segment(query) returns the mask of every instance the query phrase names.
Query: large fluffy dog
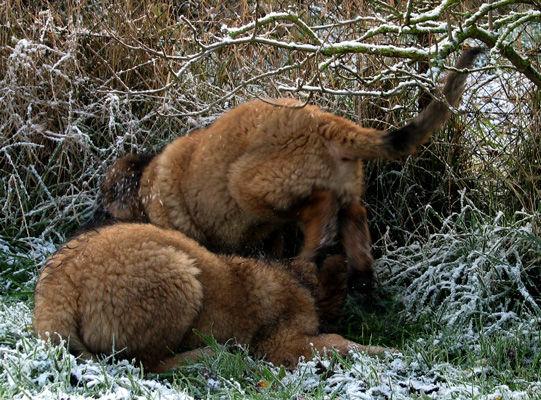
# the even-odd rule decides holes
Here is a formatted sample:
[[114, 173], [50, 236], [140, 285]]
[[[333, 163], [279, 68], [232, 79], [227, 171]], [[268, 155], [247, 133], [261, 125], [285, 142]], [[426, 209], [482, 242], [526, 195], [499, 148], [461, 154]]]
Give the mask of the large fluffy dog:
[[294, 368], [300, 356], [310, 358], [314, 351], [335, 350], [343, 354], [355, 349], [378, 353], [384, 348], [362, 346], [335, 334], [322, 334], [322, 326], [335, 325], [346, 296], [346, 269], [343, 256], [328, 257], [319, 270], [313, 263], [298, 259], [287, 265], [231, 256], [217, 256], [177, 231], [162, 229], [149, 224], [117, 224], [83, 234], [68, 242], [49, 258], [40, 274], [35, 293], [34, 329], [44, 340], [49, 336], [54, 343], [59, 343], [61, 337], [67, 340], [72, 353], [86, 359], [94, 359], [98, 355], [111, 353], [112, 349], [121, 350], [120, 356], [141, 361], [148, 371], [161, 372], [201, 353], [197, 349], [175, 356], [171, 352], [181, 349], [196, 349], [204, 344], [196, 332], [213, 336], [220, 344], [232, 340], [247, 345], [254, 355], [265, 356], [272, 363]]
[[[283, 99], [269, 102], [255, 101], [241, 105], [228, 112], [207, 128], [198, 130], [171, 143], [157, 156], [133, 156], [117, 161], [103, 181], [99, 213], [124, 221], [142, 221], [179, 230], [211, 249], [225, 252], [246, 254], [246, 250], [263, 250], [265, 254], [281, 256], [281, 238], [285, 224], [294, 222], [303, 230], [305, 240], [300, 256], [312, 258], [339, 239], [345, 251], [350, 271], [350, 286], [360, 288], [371, 285], [373, 276], [370, 241], [365, 210], [360, 204], [363, 187], [363, 160], [388, 159], [410, 154], [450, 117], [448, 105], [435, 100], [409, 124], [395, 131], [381, 131], [361, 127], [343, 118], [323, 111], [315, 106], [302, 107], [299, 101]], [[442, 92], [450, 106], [457, 106], [464, 89], [466, 74], [450, 72]], [[460, 69], [470, 67], [480, 50], [476, 48], [463, 54], [455, 66]]]

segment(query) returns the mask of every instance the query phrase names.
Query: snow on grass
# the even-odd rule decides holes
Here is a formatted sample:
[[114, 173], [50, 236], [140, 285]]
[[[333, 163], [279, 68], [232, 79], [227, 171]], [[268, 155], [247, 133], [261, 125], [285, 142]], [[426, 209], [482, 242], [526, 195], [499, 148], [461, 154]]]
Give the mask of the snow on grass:
[[429, 369], [425, 367], [413, 357], [390, 355], [380, 358], [376, 358], [360, 353], [355, 353], [346, 361], [334, 364], [328, 360], [307, 362], [301, 363], [298, 370], [284, 379], [284, 385], [296, 385], [301, 384], [304, 390], [309, 391], [322, 384], [322, 375], [328, 375], [324, 384], [324, 392], [331, 398], [366, 399], [409, 399], [414, 398], [437, 399], [469, 399], [473, 398], [494, 399], [526, 399], [541, 395], [541, 382], [533, 383], [525, 390], [515, 391], [504, 385], [490, 388], [485, 387], [481, 384], [472, 383], [471, 378], [474, 372], [462, 370], [447, 363], [438, 364]]
[[109, 364], [87, 363], [80, 363], [62, 347], [50, 347], [44, 342], [35, 338], [31, 326], [32, 311], [28, 305], [22, 302], [9, 302], [0, 304], [0, 397], [15, 399], [70, 399], [74, 400], [96, 398], [116, 400], [127, 399], [170, 399], [187, 400], [192, 398], [177, 388], [172, 388], [166, 381], [156, 381], [145, 378], [140, 369], [125, 360]]
[[[280, 368], [270, 367], [270, 371], [278, 378], [261, 392], [294, 398], [399, 399], [423, 398], [428, 399], [538, 399], [541, 394], [541, 382], [529, 382], [517, 391], [505, 385], [487, 386], [483, 381], [483, 367], [476, 370], [463, 370], [448, 363], [441, 363], [428, 367], [417, 354], [386, 354], [380, 357], [371, 357], [363, 353], [355, 353], [347, 358], [318, 359], [300, 362], [297, 371], [285, 373]], [[20, 301], [0, 305], [0, 397], [18, 399], [83, 399], [98, 398], [115, 400], [120, 399], [191, 399], [184, 386], [170, 382], [162, 378], [145, 377], [138, 368], [126, 361], [100, 364], [91, 362], [79, 363], [62, 347], [50, 348], [42, 341], [35, 338], [30, 328], [32, 313], [28, 305]], [[208, 381], [204, 390], [206, 398], [246, 398], [245, 384], [202, 368], [203, 374]]]
[[[436, 320], [443, 331], [460, 332], [465, 341], [478, 342], [480, 335], [488, 336], [493, 335], [516, 337], [528, 331], [537, 354], [541, 353], [541, 309], [539, 301], [541, 297], [540, 281], [541, 267], [539, 261], [541, 254], [541, 240], [531, 229], [537, 218], [530, 215], [517, 214], [514, 221], [506, 221], [507, 217], [502, 213], [494, 217], [483, 213], [463, 194], [461, 211], [441, 221], [442, 227], [423, 244], [415, 243], [395, 251], [388, 248], [384, 257], [379, 262], [382, 277], [387, 285], [396, 285], [400, 287], [406, 314], [413, 320], [429, 315]], [[432, 212], [429, 206], [426, 213]]]

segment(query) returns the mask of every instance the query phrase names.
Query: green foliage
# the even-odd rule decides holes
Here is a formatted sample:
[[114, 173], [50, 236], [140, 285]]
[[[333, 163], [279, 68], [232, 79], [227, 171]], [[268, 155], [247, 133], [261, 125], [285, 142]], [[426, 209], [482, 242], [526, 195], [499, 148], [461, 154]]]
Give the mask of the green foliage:
[[0, 248], [0, 298], [17, 298], [22, 301], [28, 300], [32, 298], [37, 269], [37, 263], [36, 258], [31, 255], [31, 249], [23, 243], [17, 243], [15, 241], [11, 247]]
[[255, 360], [250, 357], [246, 348], [234, 345], [228, 346], [219, 345], [211, 338], [207, 338], [206, 344], [212, 351], [213, 355], [203, 355], [198, 361], [185, 366], [179, 367], [171, 372], [161, 374], [160, 378], [167, 378], [173, 386], [186, 391], [195, 398], [202, 398], [210, 395], [218, 397], [226, 395], [230, 398], [247, 398], [257, 397], [266, 392], [278, 393], [282, 391], [286, 392], [281, 398], [288, 399], [291, 394], [291, 389], [287, 390], [280, 380], [286, 375], [284, 370], [273, 366], [261, 360]]

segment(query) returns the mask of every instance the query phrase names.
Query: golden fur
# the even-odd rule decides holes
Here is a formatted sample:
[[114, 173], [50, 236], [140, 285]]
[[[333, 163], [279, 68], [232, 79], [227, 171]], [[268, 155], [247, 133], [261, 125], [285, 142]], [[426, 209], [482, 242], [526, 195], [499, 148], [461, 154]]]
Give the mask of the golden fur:
[[[147, 158], [142, 162], [136, 155], [117, 161], [103, 182], [99, 208], [117, 220], [150, 222], [159, 226], [179, 230], [213, 250], [244, 254], [249, 250], [280, 257], [284, 246], [280, 241], [285, 225], [295, 223], [304, 232], [304, 243], [300, 255], [312, 259], [339, 240], [345, 251], [350, 271], [349, 285], [358, 289], [372, 285], [373, 273], [366, 213], [360, 204], [363, 191], [363, 160], [390, 159], [411, 153], [448, 119], [450, 112], [447, 105], [435, 100], [409, 124], [393, 132], [363, 128], [343, 118], [323, 111], [316, 106], [309, 105], [302, 107], [299, 101], [287, 99], [266, 102], [258, 100], [243, 104], [227, 112], [210, 126], [175, 140], [153, 159]], [[464, 88], [465, 74], [451, 72], [442, 91], [450, 105], [457, 106]], [[475, 48], [458, 59], [457, 68], [469, 68], [480, 50]]]
[[[385, 349], [358, 345], [335, 334], [322, 334], [322, 326], [329, 328], [336, 324], [346, 297], [346, 269], [342, 255], [328, 257], [321, 268], [300, 258], [287, 265], [231, 256], [215, 255], [177, 231], [162, 229], [149, 224], [116, 224], [83, 234], [69, 241], [50, 257], [40, 273], [35, 293], [34, 329], [39, 336], [58, 344], [61, 337], [68, 341], [70, 352], [85, 359], [94, 359], [99, 355], [111, 354], [112, 349], [121, 350], [120, 357], [140, 360], [148, 371], [161, 372], [201, 353], [197, 349], [204, 344], [197, 332], [213, 336], [220, 344], [233, 340], [248, 347], [255, 356], [264, 356], [274, 364], [295, 367], [300, 356], [311, 358], [313, 351], [335, 350], [342, 354], [354, 349], [378, 353]], [[176, 357], [172, 352], [180, 349], [190, 350]]]

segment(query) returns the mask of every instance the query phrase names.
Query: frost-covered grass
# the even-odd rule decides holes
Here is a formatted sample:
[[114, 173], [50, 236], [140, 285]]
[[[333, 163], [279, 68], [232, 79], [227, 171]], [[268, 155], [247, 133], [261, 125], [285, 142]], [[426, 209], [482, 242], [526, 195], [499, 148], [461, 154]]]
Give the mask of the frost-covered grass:
[[445, 362], [427, 363], [422, 353], [407, 349], [400, 355], [385, 355], [376, 359], [358, 352], [344, 359], [338, 357], [301, 362], [297, 371], [290, 372], [250, 358], [243, 349], [232, 347], [226, 349], [218, 348], [217, 355], [163, 376], [145, 376], [140, 368], [126, 361], [115, 361], [108, 363], [79, 363], [61, 347], [52, 348], [34, 338], [29, 326], [31, 322], [31, 310], [27, 304], [9, 302], [0, 306], [0, 342], [2, 358], [0, 366], [0, 397], [8, 399], [88, 399], [93, 398], [116, 399], [141, 399], [246, 398], [317, 399], [347, 398], [360, 399], [467, 399], [472, 398], [495, 399], [538, 399], [541, 394], [541, 381], [519, 379], [512, 385], [490, 377], [494, 374], [494, 369], [482, 363], [471, 369]]
[[428, 364], [450, 359], [469, 368], [482, 367], [489, 371], [485, 379], [489, 382], [502, 380], [512, 385], [521, 379], [539, 379], [541, 367], [541, 239], [532, 231], [540, 216], [518, 213], [511, 217], [501, 213], [495, 216], [488, 215], [478, 209], [464, 194], [460, 211], [442, 220], [442, 227], [424, 243], [413, 243], [395, 250], [387, 247], [387, 251], [380, 261], [382, 279], [390, 286], [398, 285], [400, 302], [403, 306], [402, 321], [422, 325], [427, 334], [409, 344], [414, 350], [420, 352]]
[[9, 301], [0, 305], [0, 342], [2, 358], [0, 365], [0, 397], [7, 399], [59, 399], [63, 398], [78, 399], [96, 398], [111, 399], [156, 399], [160, 398], [183, 399], [182, 393], [172, 388], [167, 383], [144, 378], [140, 369], [125, 361], [102, 364], [94, 363], [78, 364], [73, 356], [69, 355], [63, 347], [52, 347], [36, 339], [31, 328], [31, 309], [27, 303]]

